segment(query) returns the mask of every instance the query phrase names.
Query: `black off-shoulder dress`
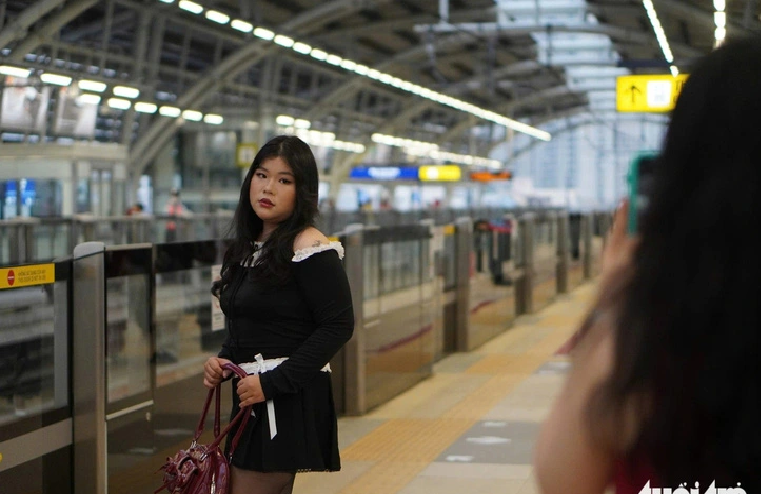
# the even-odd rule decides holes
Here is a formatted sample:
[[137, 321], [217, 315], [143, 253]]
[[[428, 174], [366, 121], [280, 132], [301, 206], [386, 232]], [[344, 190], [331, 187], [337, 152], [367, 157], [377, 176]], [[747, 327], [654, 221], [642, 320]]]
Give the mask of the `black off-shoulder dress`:
[[[278, 286], [255, 282], [247, 266], [239, 269], [232, 283], [221, 293], [220, 304], [227, 318], [228, 334], [219, 356], [237, 363], [254, 362], [256, 354], [261, 353], [264, 359], [289, 358], [276, 368], [259, 375], [265, 398], [274, 402], [277, 434], [271, 439], [266, 402], [256, 404], [231, 463], [238, 468], [265, 472], [340, 471], [336, 418], [330, 374], [321, 370], [352, 335], [355, 326], [349, 283], [341, 262], [343, 250], [339, 241], [324, 245], [295, 252], [292, 264], [293, 277], [284, 285]], [[237, 378], [233, 382], [231, 419], [238, 411]], [[228, 435], [225, 449], [227, 454], [236, 429]]]

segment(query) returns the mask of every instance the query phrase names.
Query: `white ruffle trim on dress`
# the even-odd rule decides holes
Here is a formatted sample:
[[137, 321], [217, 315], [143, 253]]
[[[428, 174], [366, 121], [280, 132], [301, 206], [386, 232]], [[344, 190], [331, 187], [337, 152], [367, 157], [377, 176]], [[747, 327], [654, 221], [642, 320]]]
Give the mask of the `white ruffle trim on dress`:
[[314, 254], [317, 253], [329, 250], [335, 250], [338, 254], [340, 259], [343, 259], [344, 255], [344, 250], [341, 243], [338, 241], [332, 241], [326, 244], [321, 244], [315, 247], [311, 247], [303, 249], [296, 250], [292, 259], [293, 262], [300, 262], [305, 260]]

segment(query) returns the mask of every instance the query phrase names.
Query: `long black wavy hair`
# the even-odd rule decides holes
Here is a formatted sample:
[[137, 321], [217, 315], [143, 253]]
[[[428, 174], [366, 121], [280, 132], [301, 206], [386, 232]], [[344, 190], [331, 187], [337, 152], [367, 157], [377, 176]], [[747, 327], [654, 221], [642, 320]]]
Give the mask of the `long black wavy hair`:
[[[614, 363], [611, 377], [599, 388], [590, 405], [590, 424], [632, 465], [647, 460], [662, 485], [675, 488], [682, 482], [699, 482], [703, 493], [714, 479], [717, 487], [735, 487], [739, 481], [746, 492], [761, 492], [761, 307], [761, 250], [750, 233], [761, 225], [761, 73], [761, 37], [731, 40], [698, 62], [689, 77], [673, 111], [655, 177], [650, 206], [643, 219], [640, 238], [631, 269], [612, 305], [616, 310]], [[633, 409], [637, 419], [630, 441], [620, 441], [631, 422]]]
[[251, 272], [258, 280], [276, 285], [284, 283], [290, 278], [293, 253], [293, 244], [296, 236], [306, 228], [313, 226], [318, 215], [318, 195], [319, 179], [315, 159], [310, 147], [296, 136], [280, 135], [267, 142], [259, 151], [248, 171], [240, 189], [240, 196], [230, 229], [230, 235], [233, 239], [224, 256], [220, 279], [212, 284], [212, 294], [219, 297], [222, 291], [230, 285], [242, 262], [253, 253], [254, 243], [262, 232], [263, 222], [256, 214], [251, 206], [250, 191], [252, 178], [256, 170], [267, 160], [278, 157], [282, 158], [290, 167], [294, 175], [296, 191], [294, 212], [290, 217], [279, 224], [263, 245], [260, 260]]

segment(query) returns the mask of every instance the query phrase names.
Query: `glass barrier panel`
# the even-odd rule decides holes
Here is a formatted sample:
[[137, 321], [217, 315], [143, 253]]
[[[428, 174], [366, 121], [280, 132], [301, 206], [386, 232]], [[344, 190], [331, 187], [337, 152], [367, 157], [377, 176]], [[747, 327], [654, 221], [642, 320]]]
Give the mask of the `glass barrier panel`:
[[151, 391], [151, 347], [149, 317], [150, 278], [148, 274], [133, 274], [109, 278], [106, 285], [107, 317], [106, 342], [107, 396], [108, 403], [113, 403], [131, 396]]
[[[28, 432], [42, 426], [42, 417], [49, 412], [69, 417], [69, 350], [68, 269], [58, 269], [59, 278], [64, 278], [47, 284], [0, 289], [0, 441], [8, 439], [5, 427], [22, 420], [29, 424], [30, 419], [35, 423]], [[13, 268], [16, 283], [23, 280], [17, 275], [24, 267]]]

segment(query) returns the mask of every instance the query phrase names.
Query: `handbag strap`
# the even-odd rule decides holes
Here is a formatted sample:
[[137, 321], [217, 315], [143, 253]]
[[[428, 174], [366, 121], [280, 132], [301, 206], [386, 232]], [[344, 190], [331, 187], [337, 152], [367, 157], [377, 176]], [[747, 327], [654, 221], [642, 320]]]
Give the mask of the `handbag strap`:
[[[209, 445], [210, 449], [216, 448], [233, 427], [242, 419], [242, 422], [235, 435], [232, 442], [230, 452], [231, 457], [246, 426], [250, 416], [252, 407], [248, 406], [240, 409], [236, 415], [224, 429], [220, 432], [221, 382], [208, 393], [200, 420], [197, 427], [193, 442], [196, 443], [203, 432], [205, 421], [211, 404], [211, 400], [216, 392], [215, 408], [214, 431], [215, 440]], [[241, 380], [249, 375], [238, 366], [232, 363], [225, 363], [222, 367], [235, 373]]]

